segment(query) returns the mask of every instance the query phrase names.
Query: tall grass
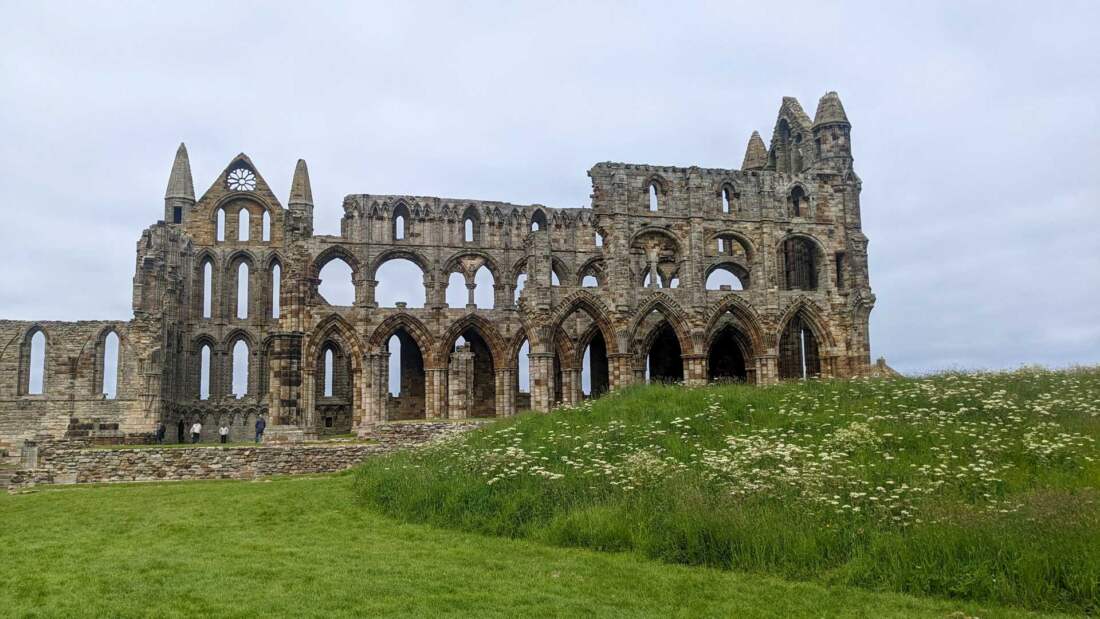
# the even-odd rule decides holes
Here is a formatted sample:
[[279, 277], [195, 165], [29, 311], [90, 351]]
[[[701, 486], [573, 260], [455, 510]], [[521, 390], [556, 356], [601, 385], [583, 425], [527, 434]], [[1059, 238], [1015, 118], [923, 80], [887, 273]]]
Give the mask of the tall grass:
[[367, 461], [356, 473], [356, 489], [366, 504], [386, 514], [413, 521], [502, 536], [531, 538], [552, 544], [615, 551], [630, 550], [670, 562], [713, 566], [912, 593], [996, 602], [1037, 609], [1100, 613], [1100, 384], [1100, 369], [1057, 372], [1030, 370], [1004, 374], [947, 374], [918, 379], [822, 381], [757, 388], [737, 385], [695, 389], [661, 386], [635, 388], [549, 415], [525, 414], [430, 448]]

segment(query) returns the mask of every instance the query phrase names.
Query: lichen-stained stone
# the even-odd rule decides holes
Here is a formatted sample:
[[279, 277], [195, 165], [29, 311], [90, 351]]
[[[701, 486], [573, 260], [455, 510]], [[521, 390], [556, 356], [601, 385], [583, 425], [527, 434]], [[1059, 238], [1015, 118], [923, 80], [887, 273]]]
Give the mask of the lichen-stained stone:
[[[163, 422], [166, 441], [189, 440], [192, 423], [201, 422], [200, 440], [213, 441], [224, 424], [234, 441], [250, 439], [261, 416], [277, 437], [314, 438], [355, 433], [366, 435], [386, 420], [500, 417], [528, 407], [543, 411], [648, 378], [696, 384], [730, 379], [760, 384], [808, 376], [854, 376], [870, 373], [868, 319], [875, 300], [868, 280], [867, 239], [861, 231], [860, 180], [853, 170], [849, 119], [837, 94], [823, 96], [811, 120], [796, 99], [784, 97], [768, 144], [754, 131], [739, 167], [713, 169], [600, 162], [588, 171], [592, 187], [590, 208], [566, 208], [414, 195], [351, 194], [344, 197], [340, 236], [313, 235], [313, 193], [306, 162], [298, 160], [285, 208], [250, 157], [238, 153], [196, 200], [186, 147], [176, 151], [164, 199], [164, 218], [144, 231], [137, 242], [131, 320], [62, 322], [0, 320], [0, 464], [17, 465], [28, 443], [83, 439], [95, 443], [149, 442]], [[394, 259], [408, 260], [421, 269], [420, 279], [401, 284], [424, 287], [424, 307], [381, 307], [376, 299], [381, 266]], [[319, 290], [321, 268], [337, 258], [350, 266], [354, 298], [349, 306], [334, 306]], [[104, 397], [107, 338], [118, 335], [117, 394]], [[491, 307], [475, 304], [478, 282], [487, 287], [485, 271], [492, 275]], [[390, 357], [401, 357], [399, 393], [390, 393]], [[459, 304], [447, 305], [447, 285], [453, 274], [461, 284]], [[34, 337], [46, 345], [40, 373]], [[234, 365], [248, 379], [234, 386]], [[43, 375], [41, 394], [32, 378]]]

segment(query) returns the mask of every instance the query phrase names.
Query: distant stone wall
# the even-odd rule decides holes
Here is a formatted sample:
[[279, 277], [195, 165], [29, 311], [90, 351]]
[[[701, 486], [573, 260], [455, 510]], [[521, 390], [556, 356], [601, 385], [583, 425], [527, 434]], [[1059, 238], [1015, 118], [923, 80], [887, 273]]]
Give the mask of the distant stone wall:
[[26, 448], [23, 466], [9, 475], [8, 490], [14, 491], [40, 484], [59, 484], [228, 479], [250, 479], [278, 475], [329, 473], [345, 470], [370, 457], [404, 448], [413, 447], [480, 427], [483, 423], [461, 422], [381, 424], [373, 433], [374, 443], [343, 442], [263, 444], [254, 446], [221, 446], [113, 448], [95, 447], [88, 439], [49, 441]]

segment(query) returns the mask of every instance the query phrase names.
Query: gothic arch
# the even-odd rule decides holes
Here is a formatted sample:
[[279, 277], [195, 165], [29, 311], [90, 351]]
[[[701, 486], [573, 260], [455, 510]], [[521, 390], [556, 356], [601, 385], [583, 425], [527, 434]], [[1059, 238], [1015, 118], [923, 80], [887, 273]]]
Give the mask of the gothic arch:
[[412, 337], [424, 355], [435, 349], [435, 342], [431, 333], [419, 319], [407, 313], [398, 313], [387, 318], [373, 330], [366, 343], [367, 350], [374, 351], [379, 351], [384, 348], [391, 337], [398, 331], [404, 329]]
[[466, 329], [473, 329], [484, 339], [492, 354], [494, 367], [499, 368], [507, 367], [510, 365], [504, 357], [506, 349], [505, 341], [492, 323], [482, 316], [475, 314], [468, 314], [450, 325], [436, 344], [435, 355], [436, 367], [445, 367], [455, 341]]
[[[501, 281], [501, 269], [495, 258], [488, 252], [474, 249], [457, 251], [449, 257], [443, 264], [440, 275], [447, 278], [451, 273], [460, 271], [459, 266], [463, 258], [470, 257], [474, 257], [482, 260], [482, 265], [488, 268], [493, 277], [495, 282]], [[465, 275], [465, 270], [460, 270]]]
[[777, 327], [775, 338], [776, 346], [789, 321], [800, 314], [815, 336], [823, 347], [835, 347], [836, 343], [828, 327], [828, 322], [826, 318], [827, 312], [820, 307], [816, 302], [805, 296], [798, 296], [780, 316], [777, 322]]
[[315, 256], [311, 265], [312, 276], [317, 278], [325, 266], [331, 261], [335, 259], [339, 259], [345, 262], [352, 270], [353, 279], [360, 273], [361, 266], [359, 260], [352, 252], [342, 245], [330, 245]]
[[550, 334], [560, 330], [561, 325], [574, 311], [581, 310], [586, 312], [600, 328], [608, 348], [608, 355], [616, 353], [621, 349], [614, 327], [613, 314], [604, 302], [595, 294], [587, 290], [582, 289], [574, 292], [563, 298], [551, 315], [547, 323], [550, 328]]
[[[431, 261], [419, 251], [411, 248], [391, 248], [380, 253], [370, 262], [368, 274], [366, 274], [368, 279], [375, 280], [379, 268], [387, 262], [394, 260], [407, 260], [417, 265], [425, 275], [432, 273]], [[356, 271], [353, 265], [353, 273]]]
[[[652, 294], [639, 304], [628, 329], [629, 344], [633, 345], [638, 334], [638, 330], [646, 318], [655, 310], [663, 315], [676, 334], [683, 355], [693, 354], [696, 350], [691, 335], [691, 324], [690, 317], [674, 299], [666, 293], [657, 292]], [[635, 354], [641, 353], [635, 350]]]
[[764, 330], [759, 316], [750, 304], [737, 295], [730, 294], [724, 296], [710, 311], [707, 322], [702, 349], [708, 350], [719, 328], [722, 317], [728, 313], [732, 314], [737, 317], [744, 326], [754, 354], [761, 354], [768, 348], [765, 344]]

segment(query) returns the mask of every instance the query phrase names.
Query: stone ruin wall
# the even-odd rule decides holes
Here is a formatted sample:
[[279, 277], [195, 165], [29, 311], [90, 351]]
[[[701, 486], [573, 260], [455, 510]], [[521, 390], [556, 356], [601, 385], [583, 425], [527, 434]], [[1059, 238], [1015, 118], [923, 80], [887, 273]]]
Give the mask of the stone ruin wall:
[[[526, 408], [541, 411], [582, 401], [582, 367], [588, 350], [592, 395], [652, 378], [697, 385], [718, 379], [764, 384], [802, 376], [847, 377], [869, 372], [868, 317], [874, 302], [867, 274], [867, 240], [861, 231], [858, 177], [851, 166], [850, 125], [834, 92], [823, 97], [812, 121], [793, 98], [784, 98], [769, 146], [754, 132], [740, 170], [602, 163], [591, 168], [591, 208], [562, 208], [423, 196], [354, 194], [344, 198], [340, 236], [314, 236], [312, 196], [306, 163], [299, 161], [285, 208], [244, 153], [235, 158], [196, 201], [186, 152], [181, 144], [166, 193], [163, 220], [146, 229], [137, 244], [132, 320], [73, 322], [0, 321], [0, 451], [15, 459], [24, 440], [93, 439], [102, 442], [144, 441], [161, 420], [174, 441], [181, 424], [203, 420], [205, 440], [214, 440], [219, 423], [230, 422], [234, 437], [248, 436], [257, 415], [267, 415], [272, 436], [307, 437], [359, 432], [393, 419], [448, 419], [511, 415]], [[375, 298], [378, 268], [394, 258], [412, 261], [423, 271], [424, 307], [380, 307]], [[321, 268], [337, 258], [351, 267], [355, 304], [334, 307], [318, 292]], [[39, 330], [47, 337], [44, 393], [27, 393], [30, 338]], [[120, 340], [117, 398], [102, 396], [103, 339], [113, 330]], [[238, 399], [230, 393], [234, 345], [240, 340], [248, 346], [248, 392]], [[484, 267], [494, 276], [493, 309], [473, 305], [475, 272]], [[388, 341], [396, 334], [402, 350], [401, 396], [390, 395]], [[447, 282], [453, 272], [463, 276], [471, 303], [453, 308], [446, 303]], [[734, 274], [744, 290], [708, 290], [704, 283], [715, 269]], [[238, 319], [236, 278], [243, 263], [248, 267], [248, 317]], [[529, 348], [530, 390], [518, 390], [518, 354], [525, 341]], [[202, 347], [210, 349], [209, 398], [199, 398]], [[324, 358], [333, 351], [332, 396], [324, 395]], [[204, 317], [204, 271], [210, 265], [210, 317]], [[273, 317], [275, 268], [279, 271], [279, 317]], [[237, 229], [241, 210], [249, 212], [247, 235]]]

